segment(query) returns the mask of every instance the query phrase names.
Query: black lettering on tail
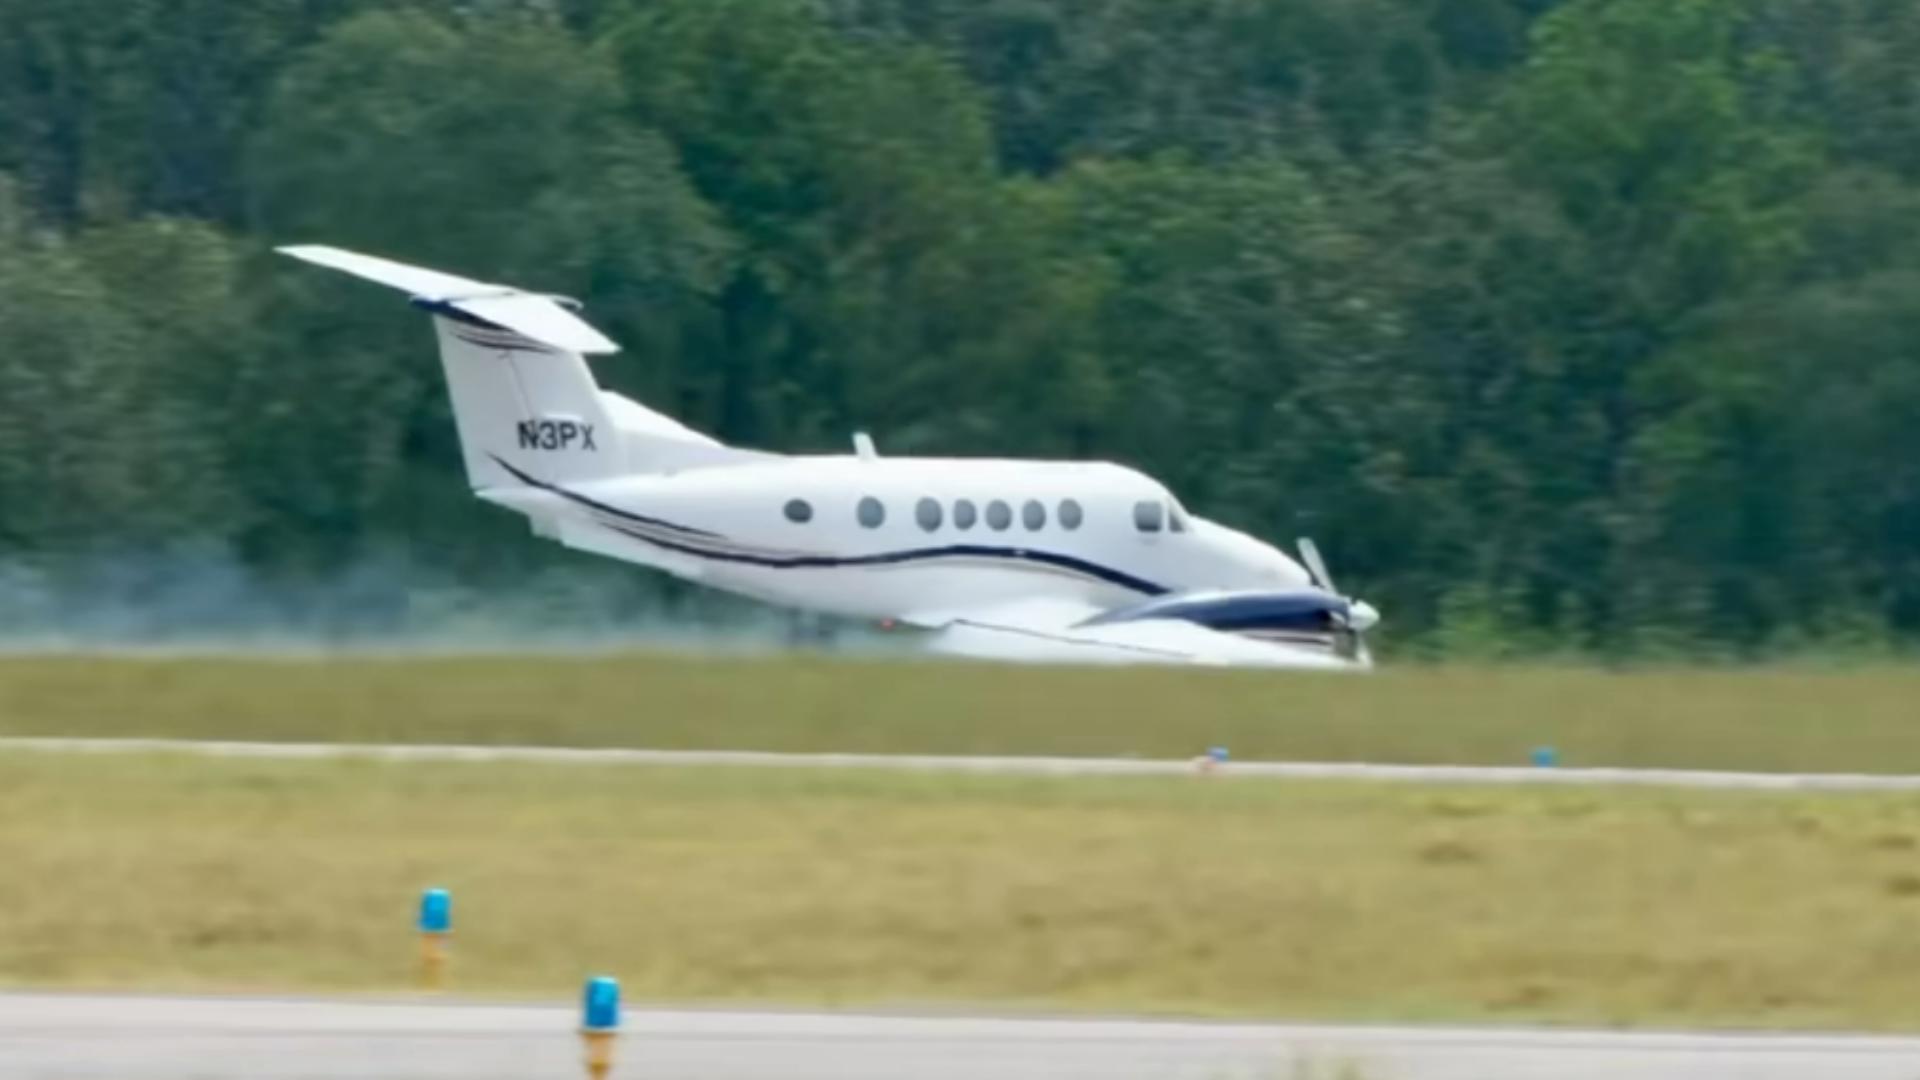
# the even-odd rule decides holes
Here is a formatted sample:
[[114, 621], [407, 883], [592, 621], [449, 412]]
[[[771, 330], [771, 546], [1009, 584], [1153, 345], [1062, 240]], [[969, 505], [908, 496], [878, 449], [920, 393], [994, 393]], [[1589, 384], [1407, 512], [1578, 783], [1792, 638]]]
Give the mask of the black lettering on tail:
[[593, 425], [569, 420], [542, 420], [519, 421], [516, 426], [517, 440], [520, 450], [571, 450], [577, 442], [580, 450], [597, 452]]

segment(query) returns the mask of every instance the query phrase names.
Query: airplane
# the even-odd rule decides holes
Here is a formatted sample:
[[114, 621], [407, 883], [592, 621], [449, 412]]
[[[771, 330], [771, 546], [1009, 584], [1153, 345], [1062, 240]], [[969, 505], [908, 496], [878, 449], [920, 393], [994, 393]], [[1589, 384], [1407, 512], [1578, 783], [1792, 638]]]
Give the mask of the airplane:
[[855, 435], [852, 455], [786, 455], [728, 446], [596, 383], [585, 358], [619, 351], [564, 297], [489, 284], [327, 246], [279, 247], [284, 255], [401, 290], [432, 316], [467, 478], [476, 497], [526, 516], [534, 533], [578, 550], [655, 568], [694, 583], [796, 610], [922, 629], [929, 652], [1004, 661], [1191, 664], [1361, 671], [1373, 665], [1363, 635], [1380, 620], [1373, 606], [1338, 593], [1317, 547], [1302, 537], [1298, 561], [1262, 540], [1189, 513], [1165, 486], [1136, 470], [1107, 462], [883, 456], [865, 433]]

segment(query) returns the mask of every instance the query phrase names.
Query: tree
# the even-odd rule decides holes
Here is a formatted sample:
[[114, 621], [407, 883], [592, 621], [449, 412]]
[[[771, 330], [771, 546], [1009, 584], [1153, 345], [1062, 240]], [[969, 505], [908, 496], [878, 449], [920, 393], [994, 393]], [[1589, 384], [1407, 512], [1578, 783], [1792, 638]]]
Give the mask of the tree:
[[[86, 234], [72, 244], [31, 221], [9, 185], [0, 180], [0, 337], [6, 356], [0, 376], [0, 546], [81, 555], [203, 537], [207, 522], [226, 520], [235, 508], [220, 467], [219, 427], [206, 424], [191, 365], [210, 359], [196, 354], [197, 319], [219, 320], [233, 297], [227, 248], [218, 236], [196, 226], [157, 222], [108, 233]], [[138, 282], [148, 304], [124, 304], [119, 291], [135, 266], [116, 257], [122, 243], [148, 254], [167, 248], [167, 275]]]
[[1671, 362], [1667, 392], [1683, 404], [1639, 436], [1626, 466], [1638, 480], [1635, 502], [1657, 530], [1638, 551], [1642, 576], [1656, 587], [1690, 579], [1699, 583], [1712, 602], [1710, 632], [1721, 639], [1757, 643], [1785, 630], [1816, 630], [1824, 619], [1863, 611], [1880, 622], [1912, 627], [1920, 620], [1920, 469], [1912, 454], [1911, 420], [1920, 410], [1920, 273], [1902, 268], [1843, 283], [1822, 283], [1727, 305]]
[[[579, 295], [630, 349], [627, 360], [602, 368], [610, 383], [629, 373], [666, 396], [687, 370], [688, 342], [699, 340], [728, 243], [656, 134], [622, 123], [619, 83], [608, 64], [546, 19], [511, 17], [449, 21], [418, 13], [380, 11], [340, 23], [281, 77], [249, 154], [253, 229], [280, 242], [319, 240], [459, 268], [468, 275]], [[245, 446], [246, 478], [254, 498], [276, 508], [253, 549], [318, 550], [326, 560], [349, 557], [373, 522], [385, 522], [453, 552], [470, 553], [501, 536], [470, 525], [486, 513], [460, 502], [452, 428], [439, 375], [421, 359], [428, 338], [413, 320], [371, 316], [377, 300], [281, 269], [260, 290], [263, 317], [277, 324], [266, 356], [246, 386], [258, 405], [257, 419], [234, 436]]]
[[974, 81], [991, 92], [1001, 160], [1011, 169], [1045, 176], [1082, 158], [1139, 158], [1176, 150], [1212, 163], [1248, 157], [1360, 154], [1423, 133], [1446, 78], [1436, 30], [1416, 4], [1395, 0], [1113, 0], [1076, 4], [1007, 0], [956, 3], [942, 0], [840, 0], [840, 20], [863, 33], [878, 28], [936, 45], [959, 58]]
[[1799, 238], [1797, 200], [1819, 168], [1818, 143], [1792, 121], [1783, 56], [1751, 44], [1753, 4], [1743, 0], [1575, 0], [1537, 23], [1533, 53], [1509, 92], [1492, 134], [1497, 145], [1509, 149], [1528, 179], [1554, 194], [1571, 220], [1599, 242], [1608, 269], [1631, 270], [1627, 294], [1647, 320], [1658, 322], [1724, 291], [1763, 279], [1796, 253]]
[[721, 211], [741, 250], [720, 300], [721, 334], [703, 409], [724, 437], [782, 447], [841, 445], [851, 425], [878, 425], [897, 449], [943, 445], [978, 427], [970, 419], [1019, 399], [1006, 382], [1031, 387], [1017, 372], [1073, 353], [1071, 311], [1062, 334], [1044, 315], [1079, 295], [1071, 275], [1053, 275], [1047, 248], [1022, 236], [1023, 206], [994, 179], [985, 110], [957, 71], [925, 49], [842, 38], [809, 7], [784, 0], [665, 0], [648, 6], [610, 31], [636, 121], [664, 132], [678, 147], [700, 193]]
[[0, 38], [0, 168], [11, 168], [22, 178], [38, 210], [58, 225], [152, 213], [196, 216], [232, 223], [242, 207], [238, 167], [240, 149], [271, 79], [294, 50], [311, 42], [323, 25], [362, 5], [362, 0], [259, 0], [239, 5], [219, 0], [0, 0], [0, 22], [9, 32]]

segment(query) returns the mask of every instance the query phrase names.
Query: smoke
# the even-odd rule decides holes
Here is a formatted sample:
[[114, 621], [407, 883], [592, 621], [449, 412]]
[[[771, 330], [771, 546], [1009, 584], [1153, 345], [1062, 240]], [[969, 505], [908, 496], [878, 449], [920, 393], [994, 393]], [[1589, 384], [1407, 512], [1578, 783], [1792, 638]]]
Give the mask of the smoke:
[[880, 653], [900, 650], [898, 640], [861, 625], [809, 617], [674, 583], [656, 574], [615, 564], [579, 563], [543, 568], [512, 578], [474, 583], [398, 549], [370, 556], [335, 571], [305, 575], [261, 575], [224, 551], [190, 549], [46, 559], [0, 559], [0, 652], [25, 653], [92, 651], [158, 653], [367, 653], [560, 652], [646, 650], [752, 654], [804, 649]]

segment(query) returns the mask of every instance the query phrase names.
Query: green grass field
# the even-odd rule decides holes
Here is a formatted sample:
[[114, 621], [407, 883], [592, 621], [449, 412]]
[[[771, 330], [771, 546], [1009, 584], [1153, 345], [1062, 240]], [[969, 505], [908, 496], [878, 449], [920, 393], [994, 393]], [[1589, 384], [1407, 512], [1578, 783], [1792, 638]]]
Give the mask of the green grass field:
[[462, 992], [557, 996], [588, 972], [616, 972], [636, 999], [1019, 1006], [1231, 1015], [1920, 1029], [1920, 797], [1621, 790], [1471, 789], [1179, 778], [1078, 780], [637, 767], [214, 761], [171, 756], [95, 757], [10, 753], [0, 764], [0, 983], [158, 989], [404, 990], [414, 961], [410, 906], [422, 885], [451, 886], [459, 909], [454, 984]]
[[585, 658], [471, 657], [444, 659], [141, 659], [17, 657], [0, 660], [0, 734], [176, 736], [290, 740], [513, 743], [894, 752], [1189, 756], [1210, 745], [1226, 745], [1240, 758], [1519, 764], [1534, 744], [1556, 744], [1569, 764], [1749, 769], [1920, 772], [1920, 668], [1600, 671], [1588, 669], [1408, 667], [1364, 677], [1179, 669], [1065, 669], [807, 657], [704, 659], [652, 654]]

